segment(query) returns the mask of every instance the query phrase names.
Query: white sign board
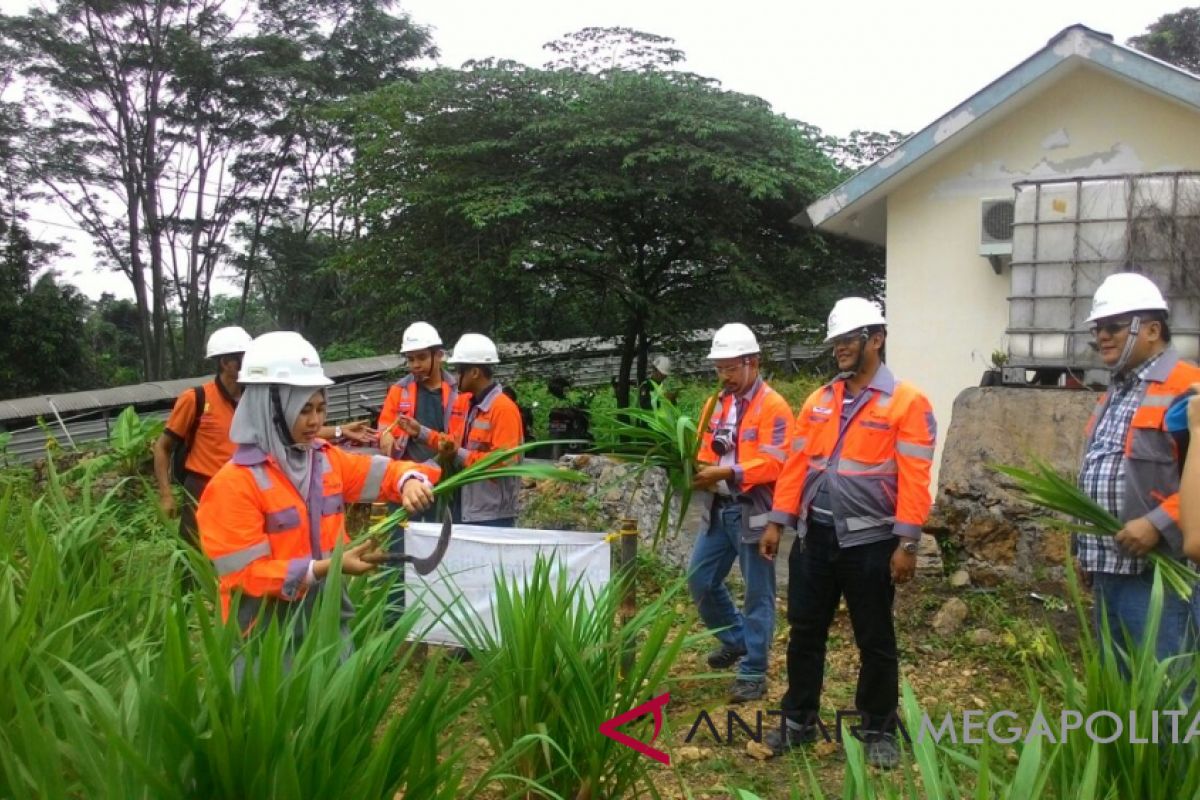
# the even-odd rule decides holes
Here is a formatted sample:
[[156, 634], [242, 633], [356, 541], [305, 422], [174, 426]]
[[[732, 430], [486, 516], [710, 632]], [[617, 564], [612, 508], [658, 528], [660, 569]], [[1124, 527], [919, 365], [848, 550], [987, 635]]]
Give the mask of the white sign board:
[[[610, 547], [602, 533], [494, 527], [455, 523], [451, 540], [440, 566], [428, 576], [419, 576], [410, 564], [405, 566], [406, 595], [408, 604], [421, 604], [422, 616], [416, 628], [423, 642], [455, 645], [460, 644], [446, 620], [444, 610], [459, 596], [459, 609], [468, 610], [495, 635], [493, 613], [496, 577], [501, 575], [510, 581], [526, 575], [539, 555], [545, 558], [554, 557], [567, 573], [567, 583], [581, 582], [586, 587], [585, 594], [591, 597], [610, 581], [611, 573]], [[433, 552], [441, 529], [440, 523], [409, 523], [405, 535], [405, 553], [424, 557]]]

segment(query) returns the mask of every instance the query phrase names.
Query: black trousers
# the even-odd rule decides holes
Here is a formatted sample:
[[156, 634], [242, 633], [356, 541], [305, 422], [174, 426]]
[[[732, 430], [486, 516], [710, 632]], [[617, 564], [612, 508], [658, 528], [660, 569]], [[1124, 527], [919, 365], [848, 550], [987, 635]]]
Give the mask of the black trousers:
[[[189, 471], [184, 480], [183, 485], [185, 492], [180, 510], [180, 522], [179, 529], [180, 535], [185, 543], [196, 550], [200, 549], [196, 512], [199, 499], [208, 483], [210, 478]], [[196, 585], [195, 575], [189, 565], [185, 565], [182, 570], [181, 577], [181, 584], [185, 593], [193, 590]]]
[[846, 719], [847, 723], [872, 732], [895, 732], [898, 697], [898, 654], [892, 611], [894, 588], [890, 573], [890, 560], [896, 546], [895, 538], [845, 549], [840, 548], [833, 527], [810, 523], [803, 548], [798, 540], [789, 555], [788, 614], [790, 633], [787, 650], [788, 687], [781, 706], [788, 719], [803, 724], [821, 720], [831, 727], [834, 720], [819, 715], [829, 629], [841, 597], [845, 597], [860, 658], [855, 707], [862, 720]]

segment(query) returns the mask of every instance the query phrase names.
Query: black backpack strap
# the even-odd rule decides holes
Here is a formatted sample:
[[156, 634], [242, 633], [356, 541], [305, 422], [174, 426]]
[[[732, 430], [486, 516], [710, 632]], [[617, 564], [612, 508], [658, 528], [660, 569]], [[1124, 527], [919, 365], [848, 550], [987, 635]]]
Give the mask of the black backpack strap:
[[189, 449], [193, 445], [200, 423], [201, 417], [204, 411], [205, 397], [204, 386], [196, 386], [193, 390], [195, 394], [195, 412], [185, 441]]

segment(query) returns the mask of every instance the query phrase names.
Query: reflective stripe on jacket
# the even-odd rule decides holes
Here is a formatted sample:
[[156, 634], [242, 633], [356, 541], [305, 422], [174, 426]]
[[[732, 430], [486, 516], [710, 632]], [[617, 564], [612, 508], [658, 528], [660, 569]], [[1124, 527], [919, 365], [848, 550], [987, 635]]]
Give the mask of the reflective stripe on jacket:
[[330, 556], [338, 543], [348, 541], [343, 519], [346, 502], [371, 502], [377, 499], [400, 502], [400, 479], [409, 471], [417, 472], [435, 482], [441, 474], [438, 466], [391, 460], [385, 457], [350, 454], [317, 439], [315, 466], [307, 497], [302, 497], [272, 457], [257, 448], [243, 445], [209, 483], [200, 500], [197, 515], [202, 551], [213, 561], [219, 580], [222, 616], [227, 620], [234, 591], [244, 595], [238, 617], [250, 616], [241, 627], [247, 629], [259, 604], [249, 599], [275, 598], [292, 603], [302, 599], [306, 592], [305, 579], [310, 561]]
[[[456, 459], [460, 465], [469, 466], [477, 462], [491, 452], [516, 447], [523, 443], [523, 428], [518, 406], [503, 393], [501, 385], [497, 382], [478, 404], [472, 406], [468, 412], [465, 435]], [[462, 521], [467, 523], [515, 517], [518, 511], [520, 479], [513, 477], [476, 482], [461, 487]]]
[[[461, 442], [471, 397], [470, 393], [459, 393], [454, 375], [444, 371], [441, 389], [443, 408], [443, 430], [437, 431], [422, 426], [420, 437], [432, 450], [437, 450], [443, 438], [447, 438], [457, 444]], [[378, 424], [381, 431], [390, 429], [395, 439], [393, 458], [401, 458], [407, 447], [410, 438], [406, 432], [394, 423], [399, 415], [415, 418], [419, 384], [410, 373], [390, 387], [380, 414]]]
[[[1159, 547], [1178, 557], [1182, 557], [1182, 536], [1179, 526], [1179, 485], [1180, 477], [1177, 447], [1165, 424], [1166, 413], [1174, 399], [1188, 390], [1192, 384], [1200, 380], [1200, 367], [1182, 360], [1172, 346], [1168, 348], [1145, 376], [1145, 383], [1125, 439], [1123, 522], [1146, 516], [1162, 536]], [[1110, 401], [1112, 393], [1111, 387], [1099, 399], [1086, 427], [1085, 451], [1090, 447], [1098, 420]]]
[[850, 545], [856, 539], [873, 538], [886, 531], [912, 538], [919, 538], [932, 504], [930, 484], [936, 437], [936, 423], [929, 400], [911, 384], [897, 381], [886, 365], [882, 365], [866, 389], [870, 394], [842, 430], [841, 418], [846, 377], [841, 376], [812, 393], [798, 414], [791, 454], [777, 482], [771, 520], [805, 533], [807, 513], [816, 494], [816, 478], [826, 474], [838, 539]]
[[[738, 421], [737, 456], [730, 488], [743, 506], [741, 535], [744, 542], [756, 542], [765, 528], [772, 505], [775, 482], [786, 462], [793, 433], [793, 415], [787, 401], [759, 377], [749, 391], [749, 402]], [[724, 391], [716, 400], [721, 404], [713, 412], [702, 438], [698, 459], [703, 463], [717, 464], [721, 459], [712, 449], [713, 437], [733, 411], [734, 395]], [[701, 414], [701, 420], [714, 400], [710, 398]]]

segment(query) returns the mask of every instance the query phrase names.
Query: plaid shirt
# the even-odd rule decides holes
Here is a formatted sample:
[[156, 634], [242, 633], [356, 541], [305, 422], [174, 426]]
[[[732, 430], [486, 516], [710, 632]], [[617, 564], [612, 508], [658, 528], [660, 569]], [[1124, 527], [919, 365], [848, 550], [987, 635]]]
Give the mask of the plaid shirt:
[[[1078, 485], [1101, 506], [1121, 520], [1124, 509], [1125, 439], [1144, 388], [1146, 375], [1162, 354], [1148, 360], [1135, 372], [1119, 380], [1115, 379], [1108, 403], [1100, 413], [1079, 474]], [[1081, 534], [1075, 537], [1076, 558], [1084, 571], [1129, 575], [1142, 573], [1148, 560], [1130, 555], [1107, 536]]]

